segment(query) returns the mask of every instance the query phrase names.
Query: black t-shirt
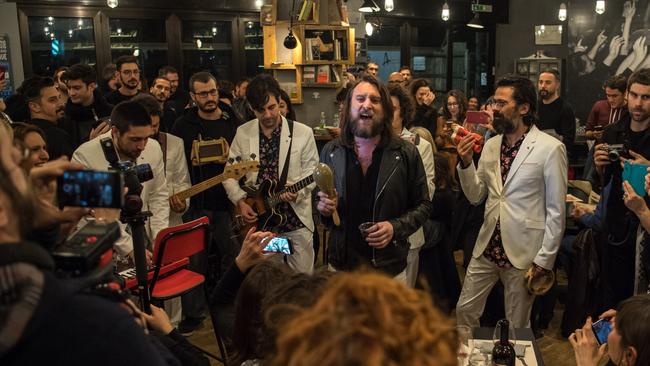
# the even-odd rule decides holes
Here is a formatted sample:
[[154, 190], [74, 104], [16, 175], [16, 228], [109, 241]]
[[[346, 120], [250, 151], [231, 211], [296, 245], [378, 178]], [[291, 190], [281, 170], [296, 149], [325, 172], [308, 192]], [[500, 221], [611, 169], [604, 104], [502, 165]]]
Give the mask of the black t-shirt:
[[[222, 184], [218, 184], [199, 195], [192, 197], [191, 204], [194, 207], [198, 207], [210, 210], [221, 211], [225, 211], [229, 209], [229, 203], [226, 191]], [[222, 119], [211, 121], [203, 119], [197, 115], [195, 120], [201, 125], [201, 139], [206, 140], [224, 138], [228, 141], [229, 146], [235, 137], [235, 131], [232, 126], [230, 121]], [[193, 185], [223, 173], [224, 164], [211, 163], [198, 166], [193, 166], [191, 160], [188, 162], [191, 172], [191, 177]], [[187, 159], [191, 159], [191, 155], [187, 155]], [[198, 141], [198, 135], [193, 138]]]
[[106, 96], [106, 100], [111, 104], [115, 106], [121, 102], [126, 101], [131, 99], [136, 95], [140, 93], [138, 90], [138, 93], [132, 96], [127, 96], [120, 93], [119, 89], [111, 92], [107, 95]]
[[355, 153], [352, 149], [346, 149], [346, 199], [347, 203], [346, 226], [345, 232], [348, 249], [348, 259], [349, 269], [353, 269], [361, 265], [370, 263], [372, 259], [372, 248], [362, 236], [359, 227], [360, 224], [373, 221], [373, 214], [377, 182], [383, 153], [383, 148], [376, 147], [373, 153], [372, 162], [364, 176], [360, 163]]

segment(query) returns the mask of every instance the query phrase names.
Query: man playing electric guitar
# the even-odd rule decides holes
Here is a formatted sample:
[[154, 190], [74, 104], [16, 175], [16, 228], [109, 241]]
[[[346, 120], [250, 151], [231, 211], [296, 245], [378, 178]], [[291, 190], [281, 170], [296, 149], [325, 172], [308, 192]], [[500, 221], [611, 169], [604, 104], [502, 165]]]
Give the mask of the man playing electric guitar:
[[[276, 80], [268, 75], [262, 74], [254, 78], [250, 83], [247, 90], [247, 99], [254, 111], [257, 118], [239, 127], [230, 148], [230, 157], [243, 156], [258, 156], [260, 164], [259, 171], [246, 174], [247, 181], [259, 185], [266, 181], [274, 181], [282, 188], [289, 182], [298, 182], [307, 175], [311, 175], [319, 160], [317, 149], [311, 128], [300, 123], [291, 121], [281, 116], [279, 110], [280, 88]], [[304, 189], [298, 190], [301, 184], [296, 184], [295, 189], [287, 189], [276, 197], [280, 202], [272, 208], [279, 218], [286, 214], [286, 220], [278, 219], [279, 227], [265, 227], [264, 230], [273, 230], [288, 238], [292, 242], [294, 251], [292, 255], [287, 256], [287, 262], [290, 267], [299, 272], [311, 273], [313, 269], [314, 253], [312, 244], [314, 225], [312, 215], [311, 190], [314, 186], [313, 182]], [[246, 202], [247, 194], [233, 178], [223, 182], [229, 199], [235, 204], [244, 220], [250, 223], [257, 221], [258, 216], [254, 209]]]

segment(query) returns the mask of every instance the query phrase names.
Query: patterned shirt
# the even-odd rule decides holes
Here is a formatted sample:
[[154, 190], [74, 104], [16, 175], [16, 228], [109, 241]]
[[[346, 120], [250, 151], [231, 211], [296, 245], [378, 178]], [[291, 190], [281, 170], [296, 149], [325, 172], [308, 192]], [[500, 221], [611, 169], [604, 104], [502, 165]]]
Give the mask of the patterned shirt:
[[[499, 218], [491, 238], [483, 254], [487, 258], [496, 264], [500, 268], [512, 268], [512, 265], [507, 256], [503, 246], [501, 234], [500, 222], [500, 218]], [[508, 173], [517, 154], [527, 134], [525, 133], [518, 139], [512, 147], [508, 147], [506, 137], [503, 138], [500, 153], [500, 163], [502, 184], [505, 184]]]
[[[267, 138], [260, 128], [259, 139], [260, 167], [256, 183], [258, 186], [263, 181], [269, 179], [279, 181], [280, 177], [279, 166], [280, 138], [282, 125], [280, 124], [271, 134], [271, 138]], [[288, 202], [282, 202], [275, 208], [287, 215], [287, 220], [285, 224], [273, 229], [282, 232], [289, 232], [304, 227], [304, 225], [298, 217], [292, 207]], [[265, 228], [268, 230], [272, 228]]]

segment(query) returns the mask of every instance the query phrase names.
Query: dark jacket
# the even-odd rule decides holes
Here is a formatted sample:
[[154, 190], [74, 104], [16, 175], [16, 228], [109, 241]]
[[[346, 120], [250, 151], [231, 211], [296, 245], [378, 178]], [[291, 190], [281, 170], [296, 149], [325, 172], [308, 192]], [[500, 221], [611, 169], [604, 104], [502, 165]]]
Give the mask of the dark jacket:
[[49, 160], [55, 160], [64, 155], [71, 158], [75, 148], [74, 142], [72, 138], [62, 125], [60, 126], [50, 121], [39, 119], [31, 119], [29, 123], [42, 129], [45, 135], [46, 148], [49, 155]]
[[416, 107], [410, 127], [416, 126], [427, 128], [434, 139], [436, 135], [437, 125], [437, 120], [438, 114], [434, 108], [430, 106], [422, 104], [424, 105], [417, 105]]
[[93, 103], [87, 107], [79, 104], [74, 104], [70, 98], [66, 104], [65, 113], [72, 123], [73, 127], [71, 135], [77, 147], [88, 140], [92, 128], [98, 124], [100, 120], [110, 117], [114, 105], [108, 103], [103, 95], [96, 89], [93, 93]]
[[[385, 271], [392, 275], [397, 275], [405, 269], [407, 256], [409, 249], [408, 237], [425, 223], [433, 207], [429, 199], [427, 181], [422, 161], [415, 146], [399, 139], [389, 141], [383, 152], [375, 196], [374, 222], [388, 221], [392, 224], [394, 232], [393, 240], [385, 248], [373, 250], [373, 258], [367, 258], [375, 268]], [[330, 166], [334, 174], [335, 187], [338, 193], [338, 213], [347, 212], [345, 199], [346, 195], [345, 179], [346, 163], [346, 148], [339, 137], [325, 145], [321, 153], [320, 161]], [[331, 230], [329, 242], [329, 260], [336, 269], [350, 270], [347, 261], [347, 248], [345, 234], [346, 218], [341, 218], [341, 226], [334, 226], [329, 218], [324, 220]]]

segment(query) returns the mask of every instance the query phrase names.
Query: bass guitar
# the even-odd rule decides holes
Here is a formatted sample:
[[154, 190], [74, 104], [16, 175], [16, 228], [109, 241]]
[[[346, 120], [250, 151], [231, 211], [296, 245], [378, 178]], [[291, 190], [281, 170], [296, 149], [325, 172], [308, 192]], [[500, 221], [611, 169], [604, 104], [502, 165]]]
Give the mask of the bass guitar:
[[193, 196], [198, 194], [215, 186], [230, 178], [238, 180], [250, 172], [259, 171], [259, 162], [251, 160], [225, 166], [223, 173], [196, 184], [185, 190], [176, 193], [172, 196], [178, 198], [182, 201]]

